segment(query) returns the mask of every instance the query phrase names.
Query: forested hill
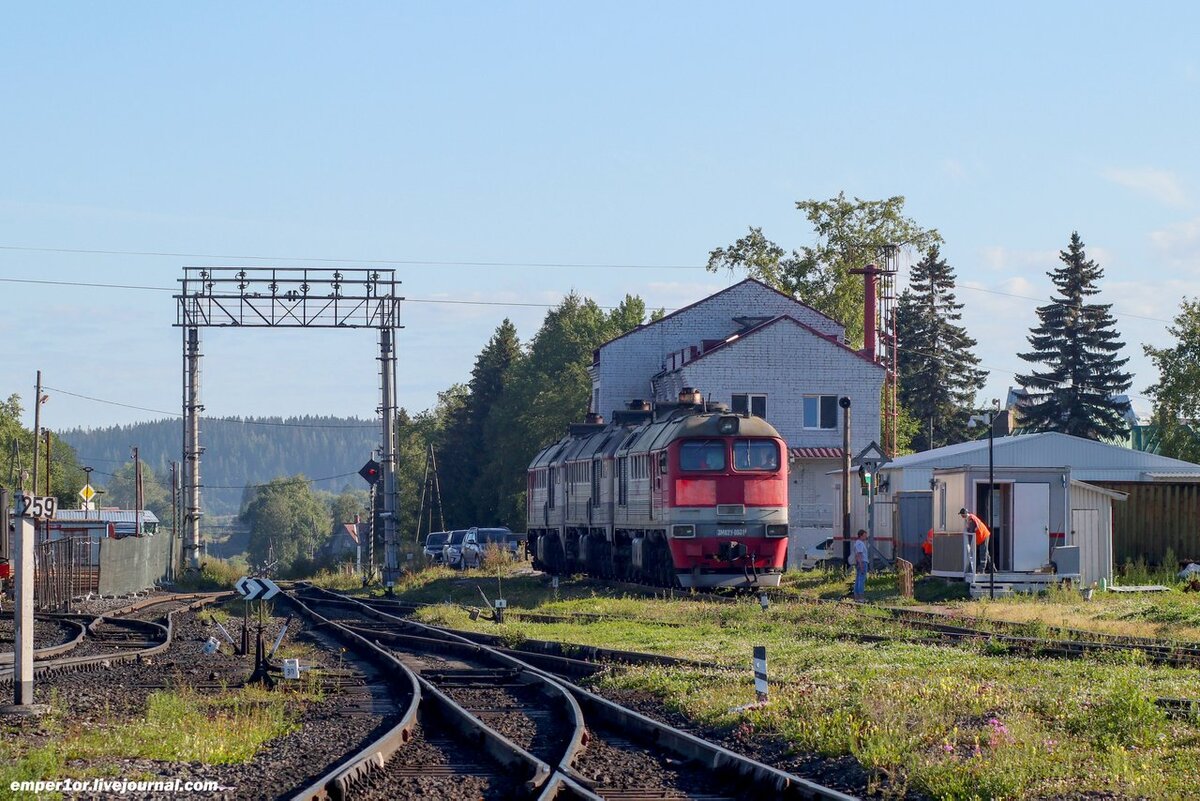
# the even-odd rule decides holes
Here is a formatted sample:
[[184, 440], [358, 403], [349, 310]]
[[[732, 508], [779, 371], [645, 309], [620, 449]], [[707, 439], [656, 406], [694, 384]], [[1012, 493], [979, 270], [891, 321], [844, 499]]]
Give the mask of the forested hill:
[[[331, 417], [268, 418], [205, 418], [201, 422], [203, 504], [206, 514], [232, 514], [238, 512], [244, 486], [266, 482], [277, 477], [302, 474], [314, 481], [314, 489], [338, 492], [344, 487], [367, 488], [356, 472], [371, 456], [380, 439], [379, 423], [367, 420]], [[179, 418], [98, 429], [62, 431], [61, 438], [77, 451], [80, 466], [93, 466], [92, 482], [103, 487], [118, 468], [130, 462], [132, 446], [138, 446], [140, 458], [166, 482], [170, 463], [182, 459], [182, 422]]]

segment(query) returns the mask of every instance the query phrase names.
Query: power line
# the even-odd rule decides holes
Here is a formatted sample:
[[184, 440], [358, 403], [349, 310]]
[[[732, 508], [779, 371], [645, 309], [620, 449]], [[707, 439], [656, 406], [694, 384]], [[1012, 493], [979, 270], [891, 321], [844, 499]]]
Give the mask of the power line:
[[[70, 287], [170, 292], [178, 292], [179, 290], [167, 287], [113, 284], [97, 282], [81, 282], [35, 279], [22, 279], [0, 278], [0, 283], [44, 285]], [[555, 308], [558, 304], [515, 301], [479, 301], [405, 297], [401, 302], [446, 305], [461, 305], [509, 307]], [[620, 307], [597, 305], [601, 309], [612, 310]]]
[[[212, 423], [228, 423], [242, 425], [252, 425], [272, 427], [303, 428], [332, 429], [378, 429], [378, 423], [348, 424], [300, 423], [296, 422], [258, 420], [214, 417], [204, 416], [201, 420]], [[45, 385], [43, 389], [86, 400], [104, 404], [159, 414], [169, 417], [182, 418], [182, 413], [162, 410], [128, 404], [81, 394]]]
[[149, 251], [79, 249], [0, 245], [0, 250], [11, 251], [89, 255], [109, 255], [151, 257], [191, 258], [202, 259], [287, 262], [312, 262], [345, 265], [359, 264], [370, 265], [490, 267], [516, 267], [581, 269], [703, 269], [698, 265], [666, 265], [513, 261], [477, 261], [410, 259], [370, 259], [280, 256], [214, 254]]
[[[232, 485], [220, 485], [200, 484], [203, 489], [233, 489], [237, 490], [258, 489], [269, 486], [272, 482], [260, 483], [236, 486]], [[331, 476], [311, 479], [307, 478], [303, 479], [305, 483], [312, 484], [335, 480], [357, 475], [356, 471]], [[154, 483], [171, 490], [171, 485], [152, 474], [150, 480]], [[93, 474], [112, 478], [118, 478], [117, 474], [94, 470]], [[119, 461], [117, 460], [102, 460], [106, 461]], [[292, 476], [289, 480], [296, 478]]]

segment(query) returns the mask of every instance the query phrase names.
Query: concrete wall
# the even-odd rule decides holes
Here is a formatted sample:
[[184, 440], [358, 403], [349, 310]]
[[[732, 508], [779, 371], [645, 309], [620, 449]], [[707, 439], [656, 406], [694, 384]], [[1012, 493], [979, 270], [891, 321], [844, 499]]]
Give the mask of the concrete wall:
[[171, 537], [165, 533], [151, 536], [101, 540], [99, 559], [100, 571], [98, 592], [103, 595], [121, 595], [149, 588], [164, 580], [170, 556]]
[[615, 409], [623, 409], [631, 399], [653, 397], [649, 379], [663, 369], [664, 358], [673, 351], [701, 345], [703, 339], [724, 339], [742, 328], [733, 318], [740, 317], [789, 315], [824, 334], [844, 337], [843, 327], [807, 306], [755, 281], [748, 280], [601, 346], [599, 363], [593, 367], [593, 392], [599, 390], [598, 412], [609, 417]]

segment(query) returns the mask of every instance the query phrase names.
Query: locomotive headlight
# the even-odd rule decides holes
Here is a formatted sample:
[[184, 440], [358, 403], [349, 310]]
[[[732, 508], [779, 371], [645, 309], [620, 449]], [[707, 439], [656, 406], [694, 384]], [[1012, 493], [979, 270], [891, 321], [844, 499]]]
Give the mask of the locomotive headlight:
[[672, 531], [673, 537], [678, 538], [690, 538], [695, 536], [695, 527], [692, 525], [674, 525]]
[[786, 537], [788, 533], [788, 526], [785, 524], [772, 524], [766, 526], [766, 536], [771, 537]]
[[739, 429], [739, 418], [735, 416], [722, 416], [719, 421], [718, 429], [721, 434], [726, 435], [732, 435], [737, 433]]

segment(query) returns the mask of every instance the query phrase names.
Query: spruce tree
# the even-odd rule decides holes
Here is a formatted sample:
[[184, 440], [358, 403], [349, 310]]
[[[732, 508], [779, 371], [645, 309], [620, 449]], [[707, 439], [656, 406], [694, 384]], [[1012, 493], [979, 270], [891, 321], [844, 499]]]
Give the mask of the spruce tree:
[[914, 450], [921, 451], [959, 441], [965, 437], [967, 420], [975, 402], [976, 392], [988, 374], [978, 367], [979, 360], [972, 351], [976, 344], [960, 323], [963, 304], [956, 301], [954, 271], [941, 256], [937, 245], [932, 245], [913, 270], [909, 287], [902, 293], [897, 314], [899, 392], [901, 405], [918, 426], [910, 442]]
[[1048, 274], [1058, 291], [1049, 304], [1038, 308], [1039, 325], [1032, 329], [1028, 338], [1032, 351], [1018, 355], [1024, 360], [1044, 365], [1045, 370], [1017, 376], [1017, 381], [1029, 392], [1030, 405], [1020, 411], [1020, 425], [1039, 431], [1056, 431], [1097, 440], [1124, 437], [1128, 432], [1128, 401], [1113, 398], [1130, 387], [1132, 375], [1121, 370], [1129, 359], [1117, 357], [1123, 345], [1115, 328], [1115, 319], [1110, 313], [1111, 304], [1087, 303], [1087, 299], [1099, 293], [1098, 282], [1103, 276], [1102, 268], [1086, 256], [1083, 243], [1077, 232], [1073, 232], [1067, 251], [1059, 252], [1062, 265]]
[[511, 376], [511, 370], [521, 357], [521, 348], [515, 326], [506, 317], [477, 357], [464, 403], [452, 412], [447, 422], [447, 429], [437, 453], [443, 498], [448, 525], [458, 527], [493, 525], [499, 513], [488, 492], [481, 493], [478, 486], [483, 462], [482, 453], [485, 421], [502, 395]]

